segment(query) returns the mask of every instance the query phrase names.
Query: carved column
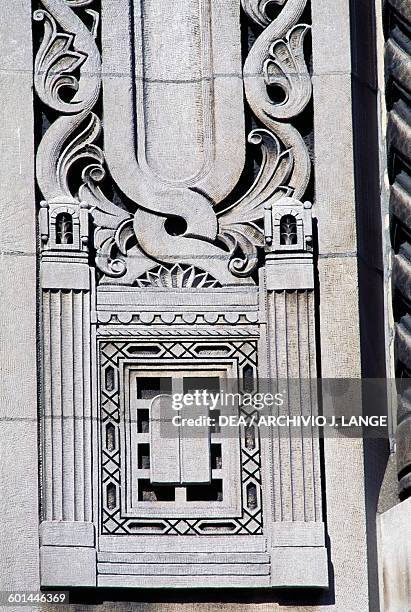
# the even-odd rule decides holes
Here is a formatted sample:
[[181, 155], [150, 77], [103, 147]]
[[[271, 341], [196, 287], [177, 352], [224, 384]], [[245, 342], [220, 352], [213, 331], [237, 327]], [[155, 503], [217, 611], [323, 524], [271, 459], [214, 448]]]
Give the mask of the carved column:
[[[92, 467], [92, 452], [91, 328], [90, 323], [92, 272], [89, 265], [89, 205], [77, 197], [73, 169], [83, 159], [89, 163], [101, 156], [91, 143], [99, 131], [99, 122], [91, 111], [98, 98], [100, 85], [100, 61], [95, 41], [96, 27], [88, 28], [71, 7], [88, 5], [85, 1], [45, 0], [34, 14], [34, 22], [41, 32], [41, 41], [35, 60], [34, 82], [39, 104], [38, 108], [47, 124], [46, 116], [51, 113], [52, 120], [39, 145], [37, 156], [37, 182], [45, 200], [40, 203], [39, 218], [39, 232], [41, 244], [40, 276], [41, 298], [42, 370], [41, 396], [42, 400], [41, 443], [42, 450], [41, 549], [41, 573], [43, 585], [59, 584], [91, 586], [96, 584]], [[97, 25], [97, 13], [83, 9], [81, 16]], [[92, 167], [83, 168], [84, 172], [93, 172]]]
[[44, 415], [43, 444], [43, 521], [92, 522], [91, 443], [90, 325], [90, 273], [88, 263], [88, 210], [75, 202], [44, 204], [41, 209], [40, 226], [43, 249], [40, 267], [42, 296], [43, 370], [42, 384]]
[[407, 381], [411, 376], [411, 216], [411, 176], [410, 172], [411, 162], [411, 57], [410, 53], [411, 35], [411, 10], [409, 2], [405, 0], [388, 0], [387, 5], [387, 21], [386, 63], [387, 79], [387, 104], [389, 112], [387, 135], [389, 174], [391, 186], [390, 207], [392, 218], [392, 236], [394, 253], [392, 274], [394, 286], [394, 314], [396, 322], [396, 343], [397, 377], [403, 380], [399, 381], [398, 422], [396, 435], [397, 447], [397, 460], [400, 498], [411, 496], [411, 387]]
[[[56, 560], [67, 581], [77, 584], [91, 586], [96, 582], [93, 567], [95, 535], [93, 522], [92, 469], [91, 351], [90, 309], [91, 305], [91, 279], [88, 258], [88, 205], [67, 199], [62, 201], [42, 202], [39, 220], [42, 248], [40, 267], [42, 351], [42, 507], [42, 521], [40, 529], [43, 584], [53, 584]], [[83, 571], [82, 564], [88, 565], [91, 570]]]
[[[312, 244], [311, 204], [301, 202], [292, 198], [283, 198], [272, 204], [266, 204], [265, 232], [266, 236], [266, 260], [264, 284], [260, 289], [264, 294], [266, 327], [267, 375], [269, 385], [286, 394], [284, 404], [276, 409], [276, 415], [286, 417], [315, 417], [318, 413], [316, 382], [316, 366], [314, 292], [314, 270]], [[323, 540], [318, 432], [316, 427], [306, 429], [291, 425], [288, 429], [276, 428], [270, 432], [270, 468], [272, 472], [272, 536], [271, 540], [273, 563], [278, 554], [278, 538], [292, 528], [300, 530], [301, 537], [295, 539], [295, 563], [301, 563], [307, 552], [303, 545], [303, 541], [312, 541], [311, 557], [313, 568], [320, 569], [326, 562], [326, 551], [321, 547]]]
[[[273, 224], [273, 238], [268, 240], [265, 278], [267, 325], [268, 375], [270, 379], [287, 388], [287, 398], [279, 413], [289, 416], [309, 416], [318, 414], [315, 384], [311, 383], [316, 376], [316, 361], [314, 307], [314, 271], [312, 249], [311, 203], [303, 204], [290, 198], [283, 198], [272, 208]], [[318, 451], [318, 439], [303, 435], [297, 437], [294, 433], [288, 445], [283, 436], [273, 440], [275, 458], [273, 462], [275, 485], [280, 494], [275, 496], [274, 513], [275, 521], [321, 521]], [[290, 470], [293, 478], [284, 480], [284, 471]]]

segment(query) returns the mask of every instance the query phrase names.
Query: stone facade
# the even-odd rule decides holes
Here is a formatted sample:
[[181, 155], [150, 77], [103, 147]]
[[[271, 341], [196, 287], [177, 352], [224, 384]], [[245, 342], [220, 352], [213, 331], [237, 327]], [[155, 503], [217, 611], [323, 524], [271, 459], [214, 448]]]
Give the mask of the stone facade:
[[[2, 496], [5, 501], [1, 546], [3, 589], [77, 588], [70, 593], [77, 610], [90, 601], [99, 609], [271, 609], [364, 611], [379, 609], [379, 589], [387, 611], [407, 599], [403, 587], [398, 601], [378, 574], [378, 566], [395, 575], [390, 533], [394, 508], [379, 521], [380, 565], [377, 561], [377, 502], [388, 456], [388, 445], [338, 436], [319, 440], [317, 428], [299, 435], [261, 432], [248, 422], [256, 410], [234, 404], [231, 415], [248, 420], [228, 436], [205, 424], [194, 438], [182, 430], [164, 436], [164, 428], [173, 416], [169, 394], [208, 390], [244, 392], [248, 389], [289, 390], [276, 416], [333, 414], [333, 399], [317, 393], [316, 380], [392, 376], [384, 332], [391, 329], [383, 287], [390, 270], [382, 255], [384, 242], [379, 188], [385, 160], [381, 142], [378, 37], [383, 23], [373, 2], [286, 0], [168, 1], [82, 0], [12, 0], [13, 13], [0, 9], [4, 141], [1, 219], [3, 230], [1, 281], [8, 298], [2, 319], [5, 341], [1, 358], [7, 373], [2, 404]], [[390, 167], [394, 237], [393, 278], [406, 297], [407, 228], [407, 46], [408, 8], [392, 1], [393, 20], [388, 18], [387, 66], [402, 98], [389, 108], [388, 160], [406, 160]], [[405, 393], [397, 432], [401, 497], [407, 495], [409, 432]], [[401, 311], [396, 330], [398, 361], [407, 373], [407, 314]], [[379, 457], [370, 471], [373, 451]]]

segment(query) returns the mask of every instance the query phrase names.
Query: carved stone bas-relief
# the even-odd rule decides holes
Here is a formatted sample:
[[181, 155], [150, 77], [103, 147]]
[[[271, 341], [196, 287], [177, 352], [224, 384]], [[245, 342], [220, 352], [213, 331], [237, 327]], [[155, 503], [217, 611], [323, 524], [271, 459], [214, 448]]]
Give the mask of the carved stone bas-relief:
[[[43, 134], [37, 148], [37, 181], [40, 192], [39, 211], [42, 361], [41, 476], [41, 574], [43, 586], [212, 587], [327, 587], [328, 581], [317, 431], [295, 436], [242, 424], [228, 435], [217, 426], [204, 425], [191, 437], [180, 427], [163, 431], [173, 414], [168, 402], [171, 395], [202, 389], [223, 390], [229, 382], [244, 390], [249, 382], [277, 391], [281, 382], [316, 378], [313, 236], [309, 139], [297, 125], [312, 123], [309, 63], [309, 8], [307, 0], [275, 0], [275, 12], [259, 0], [196, 1], [110, 0], [40, 0], [33, 16], [38, 44], [35, 60], [36, 115]], [[285, 415], [316, 415], [318, 408], [313, 384], [309, 393], [291, 393], [278, 411]], [[254, 32], [243, 64], [242, 39], [247, 28]], [[235, 405], [231, 414], [249, 419], [254, 411]]]
[[411, 107], [410, 103], [411, 83], [411, 56], [410, 52], [411, 30], [411, 10], [408, 2], [400, 0], [389, 0], [387, 9], [388, 25], [386, 48], [387, 88], [387, 103], [389, 111], [387, 135], [389, 170], [391, 187], [390, 192], [390, 210], [392, 222], [392, 244], [394, 252], [392, 274], [394, 289], [394, 314], [396, 322], [396, 336], [395, 341], [397, 377], [401, 379], [398, 407], [398, 424], [396, 433], [397, 447], [397, 463], [400, 495], [402, 499], [411, 496], [411, 390], [406, 383], [411, 374], [411, 316], [410, 312], [411, 252], [411, 224], [410, 220], [411, 200], [411, 177], [410, 173], [411, 153]]

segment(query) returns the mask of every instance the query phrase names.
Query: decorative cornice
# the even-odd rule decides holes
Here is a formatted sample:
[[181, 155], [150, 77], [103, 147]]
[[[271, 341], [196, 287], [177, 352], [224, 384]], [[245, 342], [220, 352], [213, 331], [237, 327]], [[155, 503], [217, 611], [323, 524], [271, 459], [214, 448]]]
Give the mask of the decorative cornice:
[[254, 323], [258, 323], [258, 313], [256, 312], [203, 312], [174, 312], [170, 311], [148, 312], [138, 312], [125, 311], [121, 312], [115, 311], [98, 311], [96, 318], [98, 323], [107, 324], [140, 324], [149, 326], [157, 324], [173, 325], [173, 328], [163, 333], [174, 333], [175, 325], [185, 324], [194, 325], [204, 325], [229, 324], [233, 325]]
[[103, 327], [99, 327], [98, 333], [98, 337], [114, 336], [117, 337], [133, 337], [158, 338], [162, 339], [167, 338], [182, 337], [193, 338], [193, 336], [203, 337], [207, 338], [212, 337], [233, 339], [247, 337], [253, 337], [258, 338], [260, 331], [258, 326], [249, 325], [242, 327], [231, 327], [217, 326], [211, 327], [203, 326], [184, 328], [173, 327], [172, 329], [163, 326], [158, 328], [152, 327], [121, 327], [117, 326]]

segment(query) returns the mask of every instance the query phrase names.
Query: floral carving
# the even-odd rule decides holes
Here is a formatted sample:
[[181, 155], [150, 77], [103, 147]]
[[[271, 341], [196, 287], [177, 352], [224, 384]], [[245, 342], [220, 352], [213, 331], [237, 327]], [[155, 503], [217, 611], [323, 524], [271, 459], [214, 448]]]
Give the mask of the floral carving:
[[[270, 1], [258, 0], [243, 0], [243, 8], [256, 23], [266, 27], [253, 45], [246, 60], [244, 70], [246, 96], [253, 112], [267, 129], [254, 130], [249, 137], [249, 142], [262, 146], [262, 161], [260, 171], [252, 187], [243, 197], [220, 215], [220, 237], [229, 247], [232, 257], [229, 265], [235, 275], [247, 276], [254, 270], [258, 262], [257, 249], [264, 245], [264, 232], [259, 224], [264, 214], [264, 204], [269, 198], [271, 203], [284, 196], [302, 197], [307, 187], [311, 171], [311, 164], [306, 146], [301, 135], [288, 121], [302, 112], [311, 98], [312, 88], [310, 76], [305, 62], [303, 44], [309, 25], [295, 23], [303, 12], [307, 0], [275, 0], [276, 4], [284, 7], [275, 20], [271, 21], [266, 11]], [[281, 102], [274, 102], [267, 91], [270, 86], [277, 86], [284, 93]]]
[[221, 286], [211, 275], [204, 271], [195, 267], [182, 264], [176, 264], [172, 266], [166, 266], [160, 265], [148, 271], [141, 277], [137, 279], [136, 284], [140, 287], [153, 287], [186, 288], [198, 287], [215, 288]]
[[[44, 9], [35, 10], [33, 17], [35, 21], [42, 22], [44, 27], [43, 38], [35, 59], [35, 86], [37, 94], [46, 105], [53, 109], [62, 113], [75, 114], [92, 108], [96, 102], [99, 94], [101, 81], [101, 65], [100, 56], [95, 41], [95, 31], [98, 18], [96, 11], [88, 11], [93, 17], [94, 21], [93, 32], [89, 30], [76, 14], [62, 0], [43, 0]], [[70, 100], [63, 100], [61, 94], [62, 88], [71, 90], [74, 94]], [[58, 32], [58, 24], [63, 31]]]
[[109, 276], [118, 277], [125, 275], [127, 265], [126, 261], [127, 251], [127, 242], [133, 237], [132, 218], [128, 212], [115, 205], [107, 199], [100, 188], [96, 183], [104, 178], [104, 171], [102, 166], [89, 165], [83, 172], [84, 183], [79, 190], [79, 198], [87, 202], [91, 208], [91, 214], [95, 226], [94, 243], [96, 250], [96, 264], [100, 270]]
[[[125, 194], [133, 200], [137, 209], [134, 215], [105, 197], [102, 179], [112, 180], [107, 173], [104, 154], [99, 144], [102, 127], [100, 119], [94, 109], [101, 88], [101, 59], [95, 40], [99, 17], [95, 11], [85, 8], [91, 4], [91, 0], [42, 0], [43, 8], [34, 12], [34, 20], [43, 23], [43, 38], [35, 60], [35, 89], [43, 103], [59, 113], [40, 143], [37, 159], [37, 176], [40, 189], [46, 199], [67, 198], [87, 202], [94, 225], [94, 244], [96, 251], [96, 266], [108, 277], [119, 279], [125, 284], [132, 284], [157, 262], [174, 266], [180, 254], [187, 266], [203, 268], [221, 283], [246, 282], [258, 265], [258, 250], [264, 246], [264, 206], [286, 196], [301, 199], [308, 185], [311, 168], [307, 149], [302, 137], [290, 121], [304, 110], [311, 97], [311, 82], [304, 56], [303, 45], [309, 26], [298, 23], [306, 4], [306, 0], [242, 0], [243, 10], [263, 29], [250, 50], [244, 66], [244, 83], [247, 100], [252, 111], [264, 127], [252, 130], [248, 139], [250, 144], [261, 148], [261, 165], [254, 182], [245, 194], [235, 202], [217, 213], [202, 191], [189, 188], [174, 188], [170, 192], [164, 186], [137, 181], [134, 194]], [[188, 228], [182, 235], [166, 233], [166, 222], [170, 215], [180, 215]], [[74, 168], [81, 171], [82, 185], [74, 187], [70, 179]], [[73, 9], [82, 9], [94, 18], [90, 30], [81, 19], [82, 11]], [[268, 93], [275, 88], [282, 93], [283, 100], [273, 100]], [[271, 17], [270, 5], [276, 5], [276, 18]]]
[[86, 160], [93, 160], [102, 173], [102, 165], [104, 161], [104, 157], [100, 148], [94, 144], [101, 131], [101, 124], [99, 118], [93, 113], [82, 113], [77, 116], [62, 118], [64, 123], [58, 120], [51, 126], [40, 144], [38, 153], [37, 176], [39, 184], [44, 196], [50, 199], [57, 197], [65, 197], [72, 198], [77, 196], [71, 190], [69, 185], [70, 171], [76, 163]]
[[[262, 160], [259, 172], [251, 188], [242, 198], [223, 212], [220, 217], [220, 237], [228, 246], [232, 255], [230, 263], [234, 274], [248, 276], [256, 267], [258, 259], [257, 248], [264, 246], [264, 231], [258, 224], [264, 213], [264, 203], [270, 198], [275, 200], [284, 195], [289, 195], [291, 189], [286, 185], [294, 164], [291, 150], [282, 151], [281, 146], [276, 136], [266, 129], [256, 129], [251, 132], [248, 139], [250, 143], [261, 147], [262, 153]], [[242, 257], [237, 254], [243, 253]]]
[[[296, 23], [302, 14], [307, 0], [288, 0], [281, 12], [263, 31], [257, 39], [250, 51], [244, 66], [244, 81], [247, 100], [254, 114], [276, 136], [286, 149], [291, 149], [293, 157], [293, 169], [288, 182], [290, 188], [297, 199], [302, 198], [309, 182], [311, 166], [307, 149], [302, 137], [296, 128], [290, 123], [291, 119], [302, 112], [310, 100], [312, 88], [310, 76], [305, 62], [303, 45], [309, 26]], [[259, 23], [267, 16], [260, 10], [266, 5], [256, 0], [244, 3], [244, 7], [253, 19]], [[267, 87], [276, 85], [283, 91], [284, 99], [278, 102], [271, 100]]]
[[74, 73], [84, 62], [86, 57], [83, 53], [73, 50], [73, 44], [74, 36], [70, 34], [58, 33], [56, 21], [46, 10], [36, 10], [33, 18], [38, 21], [44, 21], [44, 37], [35, 62], [35, 85], [37, 93], [43, 102], [55, 110], [72, 113], [82, 110], [82, 102], [65, 102], [60, 95], [61, 90], [68, 88], [77, 93], [80, 84]]
[[[88, 202], [96, 227], [94, 240], [96, 251], [96, 265], [104, 272], [112, 276], [119, 276], [125, 273], [126, 263], [116, 255], [125, 256], [127, 239], [132, 234], [131, 215], [113, 204], [105, 197], [98, 185], [105, 175], [103, 151], [96, 143], [101, 133], [101, 120], [92, 110], [97, 100], [101, 84], [101, 60], [95, 41], [98, 18], [96, 11], [86, 10], [93, 18], [92, 32], [88, 30], [79, 17], [68, 7], [84, 7], [91, 4], [91, 0], [42, 0], [46, 10], [41, 9], [34, 11], [34, 20], [43, 23], [43, 38], [35, 60], [35, 89], [44, 104], [62, 114], [48, 129], [39, 146], [37, 158], [37, 179], [42, 193], [49, 201], [58, 198]], [[83, 183], [78, 192], [74, 193], [70, 183], [70, 177], [73, 167], [82, 168]], [[71, 99], [62, 99], [61, 92], [68, 89], [75, 93]], [[59, 25], [70, 32], [59, 32]]]
[[[91, 112], [98, 98], [101, 84], [101, 60], [95, 41], [95, 27], [98, 22], [96, 11], [88, 11], [95, 19], [92, 33], [64, 0], [42, 0], [44, 8], [34, 11], [34, 21], [43, 22], [43, 38], [35, 58], [35, 88], [37, 94], [45, 105], [61, 114], [53, 123], [45, 134], [39, 146], [37, 158], [37, 177], [40, 189], [47, 200], [55, 198], [74, 198], [69, 185], [69, 173], [74, 164], [81, 160], [91, 158], [100, 165], [103, 161], [103, 153], [94, 143], [100, 132], [101, 127], [98, 117]], [[75, 94], [69, 99], [63, 99], [62, 92], [68, 90]]]

